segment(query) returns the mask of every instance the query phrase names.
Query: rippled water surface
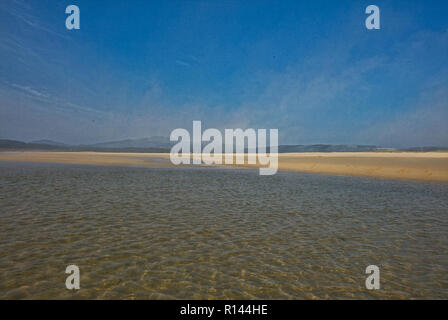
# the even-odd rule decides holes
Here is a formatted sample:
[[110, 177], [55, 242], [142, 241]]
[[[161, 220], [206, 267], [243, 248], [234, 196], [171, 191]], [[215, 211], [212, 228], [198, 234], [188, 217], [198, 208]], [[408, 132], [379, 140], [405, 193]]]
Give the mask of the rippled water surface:
[[[293, 173], [279, 173], [274, 176], [259, 176], [257, 170], [243, 170], [200, 168], [139, 168], [38, 164], [0, 163], [0, 298], [58, 298], [101, 299], [230, 298], [298, 299], [319, 298], [448, 298], [448, 184], [414, 182]], [[81, 290], [71, 292], [65, 288], [65, 267], [74, 263], [81, 269]], [[372, 264], [379, 265], [381, 273], [381, 289], [374, 291], [365, 290], [365, 268]]]

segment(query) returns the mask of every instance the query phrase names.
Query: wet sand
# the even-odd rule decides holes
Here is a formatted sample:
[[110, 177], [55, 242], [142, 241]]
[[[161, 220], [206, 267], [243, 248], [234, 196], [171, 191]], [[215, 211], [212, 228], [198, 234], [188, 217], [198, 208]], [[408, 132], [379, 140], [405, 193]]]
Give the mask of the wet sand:
[[[339, 153], [285, 153], [279, 154], [279, 170], [342, 175], [363, 176], [383, 178], [404, 179], [430, 181], [448, 182], [448, 152], [341, 152]], [[170, 167], [169, 154], [165, 153], [114, 153], [92, 152], [44, 152], [26, 151], [24, 152], [0, 152], [0, 161], [65, 163], [80, 164], [103, 165], [144, 166]], [[257, 167], [257, 165], [238, 165], [238, 167]]]

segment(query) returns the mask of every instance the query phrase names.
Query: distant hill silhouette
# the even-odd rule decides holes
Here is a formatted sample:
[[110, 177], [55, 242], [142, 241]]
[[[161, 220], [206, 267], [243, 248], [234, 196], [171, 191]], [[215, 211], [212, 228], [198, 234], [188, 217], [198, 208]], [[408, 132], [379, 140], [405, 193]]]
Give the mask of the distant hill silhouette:
[[[28, 143], [16, 140], [0, 139], [0, 151], [13, 150], [37, 150], [60, 151], [87, 151], [110, 152], [124, 152], [163, 153], [169, 153], [171, 148], [174, 143], [169, 141], [169, 138], [165, 137], [156, 136], [154, 137], [135, 139], [129, 139], [99, 143], [84, 145], [70, 145], [63, 143], [50, 140], [36, 140]], [[409, 151], [424, 152], [444, 150], [448, 150], [448, 147], [427, 146], [398, 149], [385, 148], [373, 145], [342, 145], [320, 144], [312, 145], [281, 145], [277, 148], [279, 153], [298, 152], [357, 152], [380, 151]], [[270, 152], [269, 147], [266, 152]]]
[[54, 151], [87, 151], [110, 152], [127, 152], [160, 153], [167, 153], [171, 150], [169, 146], [163, 147], [152, 147], [147, 143], [148, 147], [126, 146], [126, 144], [122, 144], [122, 147], [114, 147], [114, 143], [110, 143], [91, 145], [69, 145], [48, 140], [39, 140], [28, 143], [14, 140], [0, 139], [0, 151], [12, 150], [31, 150]]
[[67, 147], [70, 146], [64, 143], [54, 141], [50, 140], [35, 140], [37, 141], [32, 141], [29, 143], [43, 145], [47, 145], [63, 147]]
[[154, 136], [154, 137], [135, 139], [130, 139], [115, 141], [106, 142], [87, 145], [88, 147], [101, 148], [163, 148], [170, 149], [172, 144], [168, 137]]
[[381, 149], [380, 147], [372, 145], [340, 145], [318, 144], [313, 145], [283, 145], [279, 146], [279, 152], [285, 153], [288, 152], [358, 152], [375, 151]]
[[2, 149], [23, 150], [60, 150], [65, 148], [63, 147], [41, 143], [35, 143], [33, 142], [27, 143], [20, 141], [12, 140], [0, 139], [0, 150]]

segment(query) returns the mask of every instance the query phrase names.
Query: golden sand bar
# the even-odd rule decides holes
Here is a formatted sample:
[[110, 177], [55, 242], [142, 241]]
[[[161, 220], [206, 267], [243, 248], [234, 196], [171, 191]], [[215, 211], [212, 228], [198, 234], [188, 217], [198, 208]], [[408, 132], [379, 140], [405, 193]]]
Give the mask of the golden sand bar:
[[[279, 154], [279, 170], [329, 174], [401, 179], [448, 182], [448, 152], [340, 152], [336, 153], [285, 153]], [[94, 152], [45, 152], [25, 151], [23, 152], [0, 152], [0, 161], [64, 163], [102, 165], [135, 166], [147, 166], [168, 167], [173, 166], [169, 160], [169, 154], [165, 153], [116, 153]], [[237, 167], [258, 167], [255, 165], [243, 165]]]
[[395, 152], [391, 153], [387, 152], [341, 152], [339, 153], [290, 153], [280, 154], [279, 161], [279, 166], [280, 170], [286, 170], [317, 173], [374, 177], [433, 181], [448, 182], [448, 152]]

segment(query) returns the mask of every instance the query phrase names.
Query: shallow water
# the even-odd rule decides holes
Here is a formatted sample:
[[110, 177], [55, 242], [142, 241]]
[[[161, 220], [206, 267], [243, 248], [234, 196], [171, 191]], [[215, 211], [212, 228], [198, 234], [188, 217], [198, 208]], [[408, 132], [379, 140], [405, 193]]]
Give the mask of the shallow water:
[[[448, 184], [416, 182], [281, 172], [274, 176], [259, 176], [258, 171], [210, 168], [142, 168], [39, 164], [0, 163], [0, 299], [16, 298], [141, 299], [189, 298], [226, 299], [392, 298], [448, 299]], [[71, 292], [65, 288], [65, 267], [70, 264], [78, 265], [81, 271], [81, 290]], [[381, 289], [372, 291], [365, 288], [365, 268], [372, 263], [380, 267]]]

